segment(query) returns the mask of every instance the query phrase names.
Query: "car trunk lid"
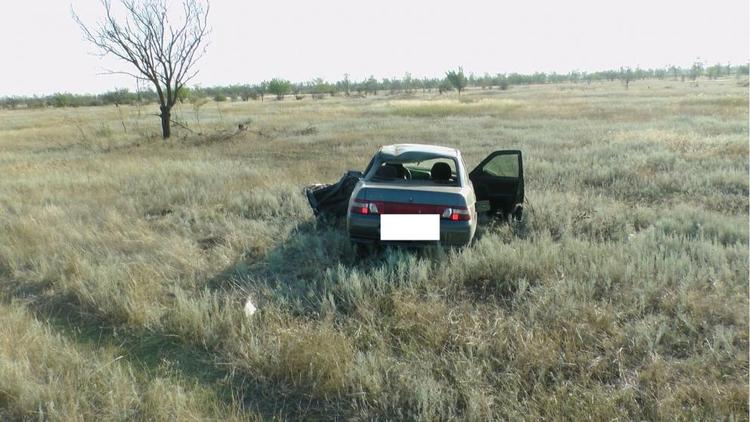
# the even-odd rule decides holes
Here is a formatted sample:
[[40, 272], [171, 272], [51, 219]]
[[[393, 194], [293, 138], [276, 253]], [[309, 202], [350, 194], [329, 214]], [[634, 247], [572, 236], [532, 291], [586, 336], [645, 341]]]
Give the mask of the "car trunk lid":
[[378, 186], [372, 185], [361, 188], [356, 199], [377, 204], [379, 214], [440, 214], [447, 208], [466, 208], [465, 200], [456, 187], [439, 187], [427, 189], [423, 187], [405, 187]]

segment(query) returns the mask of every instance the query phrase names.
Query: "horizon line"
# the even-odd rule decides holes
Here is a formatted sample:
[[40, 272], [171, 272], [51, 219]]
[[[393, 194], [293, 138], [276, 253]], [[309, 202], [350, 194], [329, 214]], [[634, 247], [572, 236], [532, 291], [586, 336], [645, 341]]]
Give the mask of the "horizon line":
[[[492, 76], [501, 75], [533, 75], [537, 74], [556, 75], [568, 75], [575, 72], [586, 74], [614, 71], [619, 71], [623, 69], [640, 70], [647, 70], [668, 69], [674, 66], [681, 70], [688, 69], [695, 63], [699, 62], [705, 66], [712, 66], [717, 64], [734, 67], [750, 65], [750, 58], [743, 63], [733, 63], [729, 60], [712, 64], [707, 60], [702, 60], [698, 55], [691, 65], [666, 64], [659, 66], [640, 67], [640, 65], [625, 65], [615, 68], [581, 69], [577, 68], [562, 72], [553, 70], [549, 71], [537, 70], [530, 72], [476, 72], [464, 70], [464, 74], [468, 77], [472, 75], [482, 77], [488, 75]], [[352, 75], [345, 71], [340, 79], [328, 79], [318, 76], [314, 76], [302, 81], [294, 81], [281, 77], [275, 77], [253, 82], [234, 82], [219, 84], [203, 84], [199, 83], [193, 84], [188, 88], [214, 88], [241, 85], [255, 86], [274, 79], [286, 80], [296, 85], [312, 81], [320, 77], [325, 82], [334, 82], [343, 81], [346, 75]], [[130, 87], [119, 87], [115, 85], [111, 90], [96, 92], [73, 92], [65, 90], [45, 93], [21, 94], [0, 94], [0, 98], [14, 98], [19, 97], [24, 98], [45, 97], [60, 94], [70, 94], [78, 96], [96, 96], [124, 89], [130, 90]], [[416, 76], [407, 71], [401, 75], [395, 75], [388, 77], [374, 78], [379, 82], [385, 79], [400, 80], [408, 74], [415, 80], [444, 78], [446, 73], [463, 67], [457, 66], [444, 72], [442, 76], [430, 76], [422, 75]], [[352, 83], [364, 82], [375, 75], [361, 79], [350, 79]], [[147, 81], [146, 85], [152, 90], [153, 82]], [[102, 73], [98, 76], [111, 76], [111, 74]]]

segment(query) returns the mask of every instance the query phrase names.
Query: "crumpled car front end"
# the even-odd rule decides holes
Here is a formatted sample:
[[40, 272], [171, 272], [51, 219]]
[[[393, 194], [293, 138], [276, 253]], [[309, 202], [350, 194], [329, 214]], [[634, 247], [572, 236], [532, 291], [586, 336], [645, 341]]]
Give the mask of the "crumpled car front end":
[[306, 196], [315, 216], [319, 218], [338, 219], [342, 219], [346, 217], [350, 198], [355, 187], [363, 174], [358, 171], [347, 171], [338, 182], [331, 184], [318, 184], [305, 187], [303, 191]]

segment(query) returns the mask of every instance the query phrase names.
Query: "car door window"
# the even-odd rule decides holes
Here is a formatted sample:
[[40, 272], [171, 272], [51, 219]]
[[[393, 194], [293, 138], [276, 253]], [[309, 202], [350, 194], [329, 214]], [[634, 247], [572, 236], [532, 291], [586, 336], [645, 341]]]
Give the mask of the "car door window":
[[519, 176], [518, 155], [498, 155], [482, 166], [481, 171], [485, 174], [498, 177], [511, 177], [515, 178]]

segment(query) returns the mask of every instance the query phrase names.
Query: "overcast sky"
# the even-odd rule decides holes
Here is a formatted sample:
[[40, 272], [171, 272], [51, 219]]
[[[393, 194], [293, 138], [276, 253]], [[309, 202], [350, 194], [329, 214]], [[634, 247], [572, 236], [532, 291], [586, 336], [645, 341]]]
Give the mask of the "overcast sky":
[[[370, 0], [261, 1], [213, 0], [209, 20], [212, 31], [207, 53], [200, 63], [200, 74], [194, 81], [204, 86], [237, 83], [253, 83], [277, 77], [303, 82], [319, 76], [329, 80], [340, 80], [346, 72], [356, 81], [373, 75], [377, 78], [400, 76], [409, 71], [414, 77], [443, 75], [446, 70], [460, 66], [475, 74], [543, 71], [598, 70], [624, 66], [659, 67], [673, 64], [688, 66], [698, 57], [710, 63], [746, 63], [749, 56], [749, 0], [680, 1], [636, 0], [623, 1], [587, 0], [502, 1], [452, 0]], [[100, 0], [11, 0], [6, 2], [0, 15], [0, 43], [3, 59], [0, 68], [0, 96], [42, 94], [58, 92], [97, 93], [120, 87], [134, 88], [134, 82], [126, 77], [99, 74], [106, 68], [129, 70], [125, 64], [95, 56], [93, 47], [86, 44], [71, 17], [71, 6], [89, 23], [101, 16]]]

